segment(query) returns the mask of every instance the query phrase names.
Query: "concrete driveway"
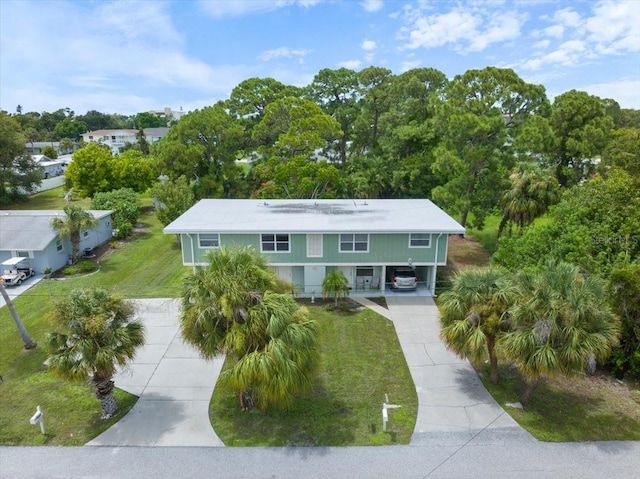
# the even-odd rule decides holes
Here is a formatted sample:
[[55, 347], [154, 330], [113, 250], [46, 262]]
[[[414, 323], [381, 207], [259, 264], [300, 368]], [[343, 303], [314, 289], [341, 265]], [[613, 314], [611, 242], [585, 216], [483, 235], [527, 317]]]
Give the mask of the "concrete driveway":
[[[21, 285], [11, 286], [6, 286], [5, 284], [5, 289], [8, 295], [12, 302], [20, 295], [35, 285], [39, 282], [44, 278], [44, 274], [37, 274], [25, 280]], [[0, 307], [5, 306], [4, 298], [0, 294]]]
[[413, 379], [418, 397], [418, 412], [411, 445], [426, 444], [463, 445], [484, 432], [499, 432], [505, 437], [521, 436], [531, 438], [496, 402], [483, 385], [474, 369], [467, 360], [461, 359], [447, 349], [440, 339], [439, 313], [432, 297], [396, 294], [386, 297], [388, 310], [360, 298], [353, 298], [392, 320]]
[[209, 404], [224, 358], [216, 358], [210, 361], [202, 359], [197, 351], [182, 340], [179, 331], [178, 319], [180, 312], [178, 299], [144, 299], [135, 301], [138, 306], [138, 313], [146, 327], [146, 340], [134, 359], [125, 370], [120, 371], [114, 379], [116, 386], [139, 397], [138, 401], [129, 413], [109, 429], [87, 444], [94, 446], [224, 446], [222, 442], [214, 432], [209, 420]]

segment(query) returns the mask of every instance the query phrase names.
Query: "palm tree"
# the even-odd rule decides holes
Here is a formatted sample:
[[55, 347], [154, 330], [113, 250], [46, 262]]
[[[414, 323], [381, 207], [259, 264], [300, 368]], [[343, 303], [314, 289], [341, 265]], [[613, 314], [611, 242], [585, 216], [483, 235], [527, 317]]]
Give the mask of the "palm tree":
[[498, 239], [505, 228], [509, 223], [515, 224], [521, 229], [531, 224], [538, 217], [545, 213], [548, 207], [557, 201], [559, 196], [559, 184], [553, 173], [546, 171], [536, 164], [531, 162], [520, 162], [510, 176], [511, 188], [505, 192], [499, 203], [504, 214], [498, 230]]
[[4, 280], [0, 277], [0, 292], [14, 320], [22, 338], [24, 345], [24, 349], [33, 349], [37, 347], [37, 343], [31, 338], [25, 327], [10, 298], [5, 289], [4, 284]]
[[59, 148], [61, 153], [68, 153], [73, 152], [74, 146], [74, 142], [69, 138], [62, 138], [59, 143]]
[[90, 378], [96, 389], [96, 395], [101, 403], [104, 418], [109, 418], [117, 412], [117, 404], [113, 395], [114, 382], [113, 377], [118, 366], [123, 366], [134, 357], [137, 348], [144, 343], [144, 327], [142, 323], [132, 319], [135, 313], [134, 306], [118, 296], [111, 295], [106, 289], [77, 289], [70, 292], [69, 296], [55, 303], [54, 316], [55, 323], [61, 328], [62, 332], [51, 332], [48, 337], [52, 353], [49, 359], [49, 367], [57, 374], [73, 380]]
[[55, 231], [62, 237], [69, 237], [72, 245], [72, 260], [74, 264], [80, 258], [80, 234], [82, 230], [86, 230], [97, 225], [97, 221], [93, 215], [79, 206], [73, 205], [68, 205], [63, 208], [66, 217], [65, 219], [55, 218], [52, 220], [51, 224]]
[[520, 401], [524, 406], [528, 403], [536, 387], [544, 378], [564, 374], [575, 374], [595, 365], [594, 360], [604, 361], [618, 341], [619, 321], [609, 306], [604, 280], [593, 276], [583, 276], [577, 267], [567, 263], [550, 261], [537, 273], [522, 273], [518, 280], [519, 295], [509, 312], [513, 329], [500, 337], [500, 345], [507, 356], [516, 363], [528, 382]]
[[334, 304], [337, 308], [339, 300], [348, 296], [349, 290], [348, 280], [347, 279], [341, 270], [335, 269], [328, 272], [323, 281], [322, 288], [323, 299], [328, 299], [326, 298], [334, 299]]
[[441, 336], [448, 348], [452, 350], [459, 356], [477, 361], [488, 354], [490, 362], [490, 380], [495, 384], [498, 380], [498, 365], [496, 351], [497, 338], [509, 327], [506, 314], [516, 290], [509, 275], [500, 269], [488, 268], [489, 269], [467, 270], [460, 273], [454, 279], [453, 287], [440, 295], [438, 305], [440, 310], [442, 327]]
[[198, 349], [204, 357], [209, 358], [219, 354], [229, 354], [239, 360], [234, 367], [219, 378], [244, 395], [251, 392], [259, 407], [265, 408], [272, 404], [288, 407], [292, 403], [293, 395], [304, 390], [309, 384], [317, 363], [317, 328], [315, 322], [308, 319], [308, 312], [294, 301], [286, 292], [291, 286], [278, 279], [268, 266], [266, 259], [252, 247], [232, 248], [221, 247], [210, 251], [207, 256], [209, 264], [205, 267], [197, 268], [185, 281], [182, 297], [181, 331], [184, 339]]

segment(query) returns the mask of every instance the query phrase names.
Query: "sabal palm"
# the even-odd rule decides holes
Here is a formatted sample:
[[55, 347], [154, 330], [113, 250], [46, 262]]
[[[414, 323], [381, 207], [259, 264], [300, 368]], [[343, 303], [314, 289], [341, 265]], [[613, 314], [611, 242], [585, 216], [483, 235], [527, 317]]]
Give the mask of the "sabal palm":
[[521, 229], [529, 225], [538, 217], [545, 213], [549, 206], [558, 200], [559, 194], [559, 188], [557, 180], [553, 174], [530, 162], [522, 162], [517, 165], [514, 171], [510, 176], [511, 187], [504, 194], [500, 201], [500, 205], [504, 215], [499, 227], [498, 238], [501, 234], [509, 222], [515, 224]]
[[486, 351], [490, 361], [490, 380], [495, 383], [498, 379], [498, 367], [496, 351], [496, 340], [508, 325], [505, 315], [515, 294], [515, 288], [509, 275], [500, 269], [488, 268], [489, 269], [467, 270], [458, 274], [451, 289], [441, 294], [438, 302], [442, 326], [441, 336], [448, 348], [454, 351], [458, 356], [475, 360], [481, 359]]
[[106, 289], [76, 289], [63, 299], [55, 303], [53, 318], [60, 331], [50, 333], [48, 337], [51, 354], [49, 360], [49, 369], [62, 376], [73, 380], [90, 378], [96, 389], [96, 395], [101, 402], [104, 417], [110, 417], [118, 410], [113, 393], [114, 383], [112, 379], [118, 366], [123, 366], [134, 357], [136, 349], [144, 343], [144, 325], [134, 318], [134, 308], [132, 304], [117, 296], [111, 295]]
[[240, 391], [252, 390], [259, 406], [263, 408], [276, 403], [285, 407], [290, 406], [293, 395], [308, 387], [317, 359], [317, 329], [314, 321], [309, 320], [307, 311], [295, 302], [289, 294], [283, 294], [289, 288], [270, 271], [266, 259], [252, 247], [234, 248], [221, 248], [210, 251], [207, 257], [209, 264], [197, 270], [186, 279], [182, 297], [181, 332], [186, 341], [193, 345], [207, 358], [223, 353], [236, 357], [239, 361], [232, 370], [222, 375], [221, 379]]
[[63, 208], [65, 214], [65, 218], [54, 218], [51, 223], [52, 227], [62, 237], [69, 237], [72, 245], [72, 259], [75, 264], [80, 255], [80, 235], [81, 231], [89, 229], [97, 225], [97, 221], [91, 213], [76, 205], [68, 205]]
[[323, 299], [334, 299], [335, 306], [337, 307], [340, 299], [348, 296], [349, 290], [348, 281], [344, 274], [341, 270], [335, 269], [330, 271], [329, 271], [323, 280], [322, 287], [322, 291]]
[[604, 282], [598, 277], [581, 275], [578, 267], [562, 262], [548, 262], [538, 273], [521, 274], [518, 281], [519, 295], [509, 313], [512, 320], [512, 330], [504, 334], [500, 340], [501, 348], [519, 367], [528, 380], [528, 385], [521, 398], [522, 405], [527, 403], [540, 380], [560, 374], [574, 374], [585, 370], [592, 360], [605, 361], [612, 347], [618, 342], [619, 322], [609, 306]]
[[243, 325], [232, 328], [227, 336], [227, 342], [231, 348], [237, 351], [239, 345], [250, 344], [254, 338], [264, 335], [265, 341], [261, 348], [247, 348], [234, 367], [222, 373], [219, 379], [239, 391], [251, 390], [258, 406], [263, 409], [273, 405], [288, 409], [293, 403], [295, 395], [308, 391], [311, 387], [313, 374], [316, 370], [319, 357], [317, 324], [309, 318], [308, 310], [298, 304], [289, 294], [275, 293], [266, 291], [261, 302], [250, 308], [248, 321]]

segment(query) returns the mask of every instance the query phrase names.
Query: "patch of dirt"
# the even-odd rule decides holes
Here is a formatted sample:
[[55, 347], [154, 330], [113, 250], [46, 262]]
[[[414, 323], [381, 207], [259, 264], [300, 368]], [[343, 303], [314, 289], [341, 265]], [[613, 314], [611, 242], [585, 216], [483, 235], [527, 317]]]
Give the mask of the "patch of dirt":
[[595, 398], [603, 398], [616, 404], [616, 410], [630, 417], [640, 421], [640, 407], [637, 401], [638, 395], [640, 391], [640, 384], [633, 381], [622, 381], [610, 376], [607, 371], [599, 371], [592, 375], [583, 375], [572, 377], [562, 377], [557, 382], [562, 384], [562, 388], [573, 392], [577, 395]]
[[490, 255], [477, 240], [470, 237], [466, 237], [462, 238], [456, 235], [449, 236], [448, 251], [448, 256], [447, 260], [456, 270], [462, 270], [472, 268], [489, 266]]

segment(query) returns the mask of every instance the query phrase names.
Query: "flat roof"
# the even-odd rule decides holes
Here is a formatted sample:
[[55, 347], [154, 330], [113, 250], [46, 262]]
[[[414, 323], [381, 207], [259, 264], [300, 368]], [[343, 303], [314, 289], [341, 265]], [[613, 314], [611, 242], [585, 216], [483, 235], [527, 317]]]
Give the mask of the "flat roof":
[[216, 232], [220, 233], [324, 233], [357, 232], [407, 233], [411, 232], [463, 234], [466, 230], [446, 213], [429, 200], [423, 199], [326, 200], [259, 200], [203, 199], [162, 230], [167, 234]]

